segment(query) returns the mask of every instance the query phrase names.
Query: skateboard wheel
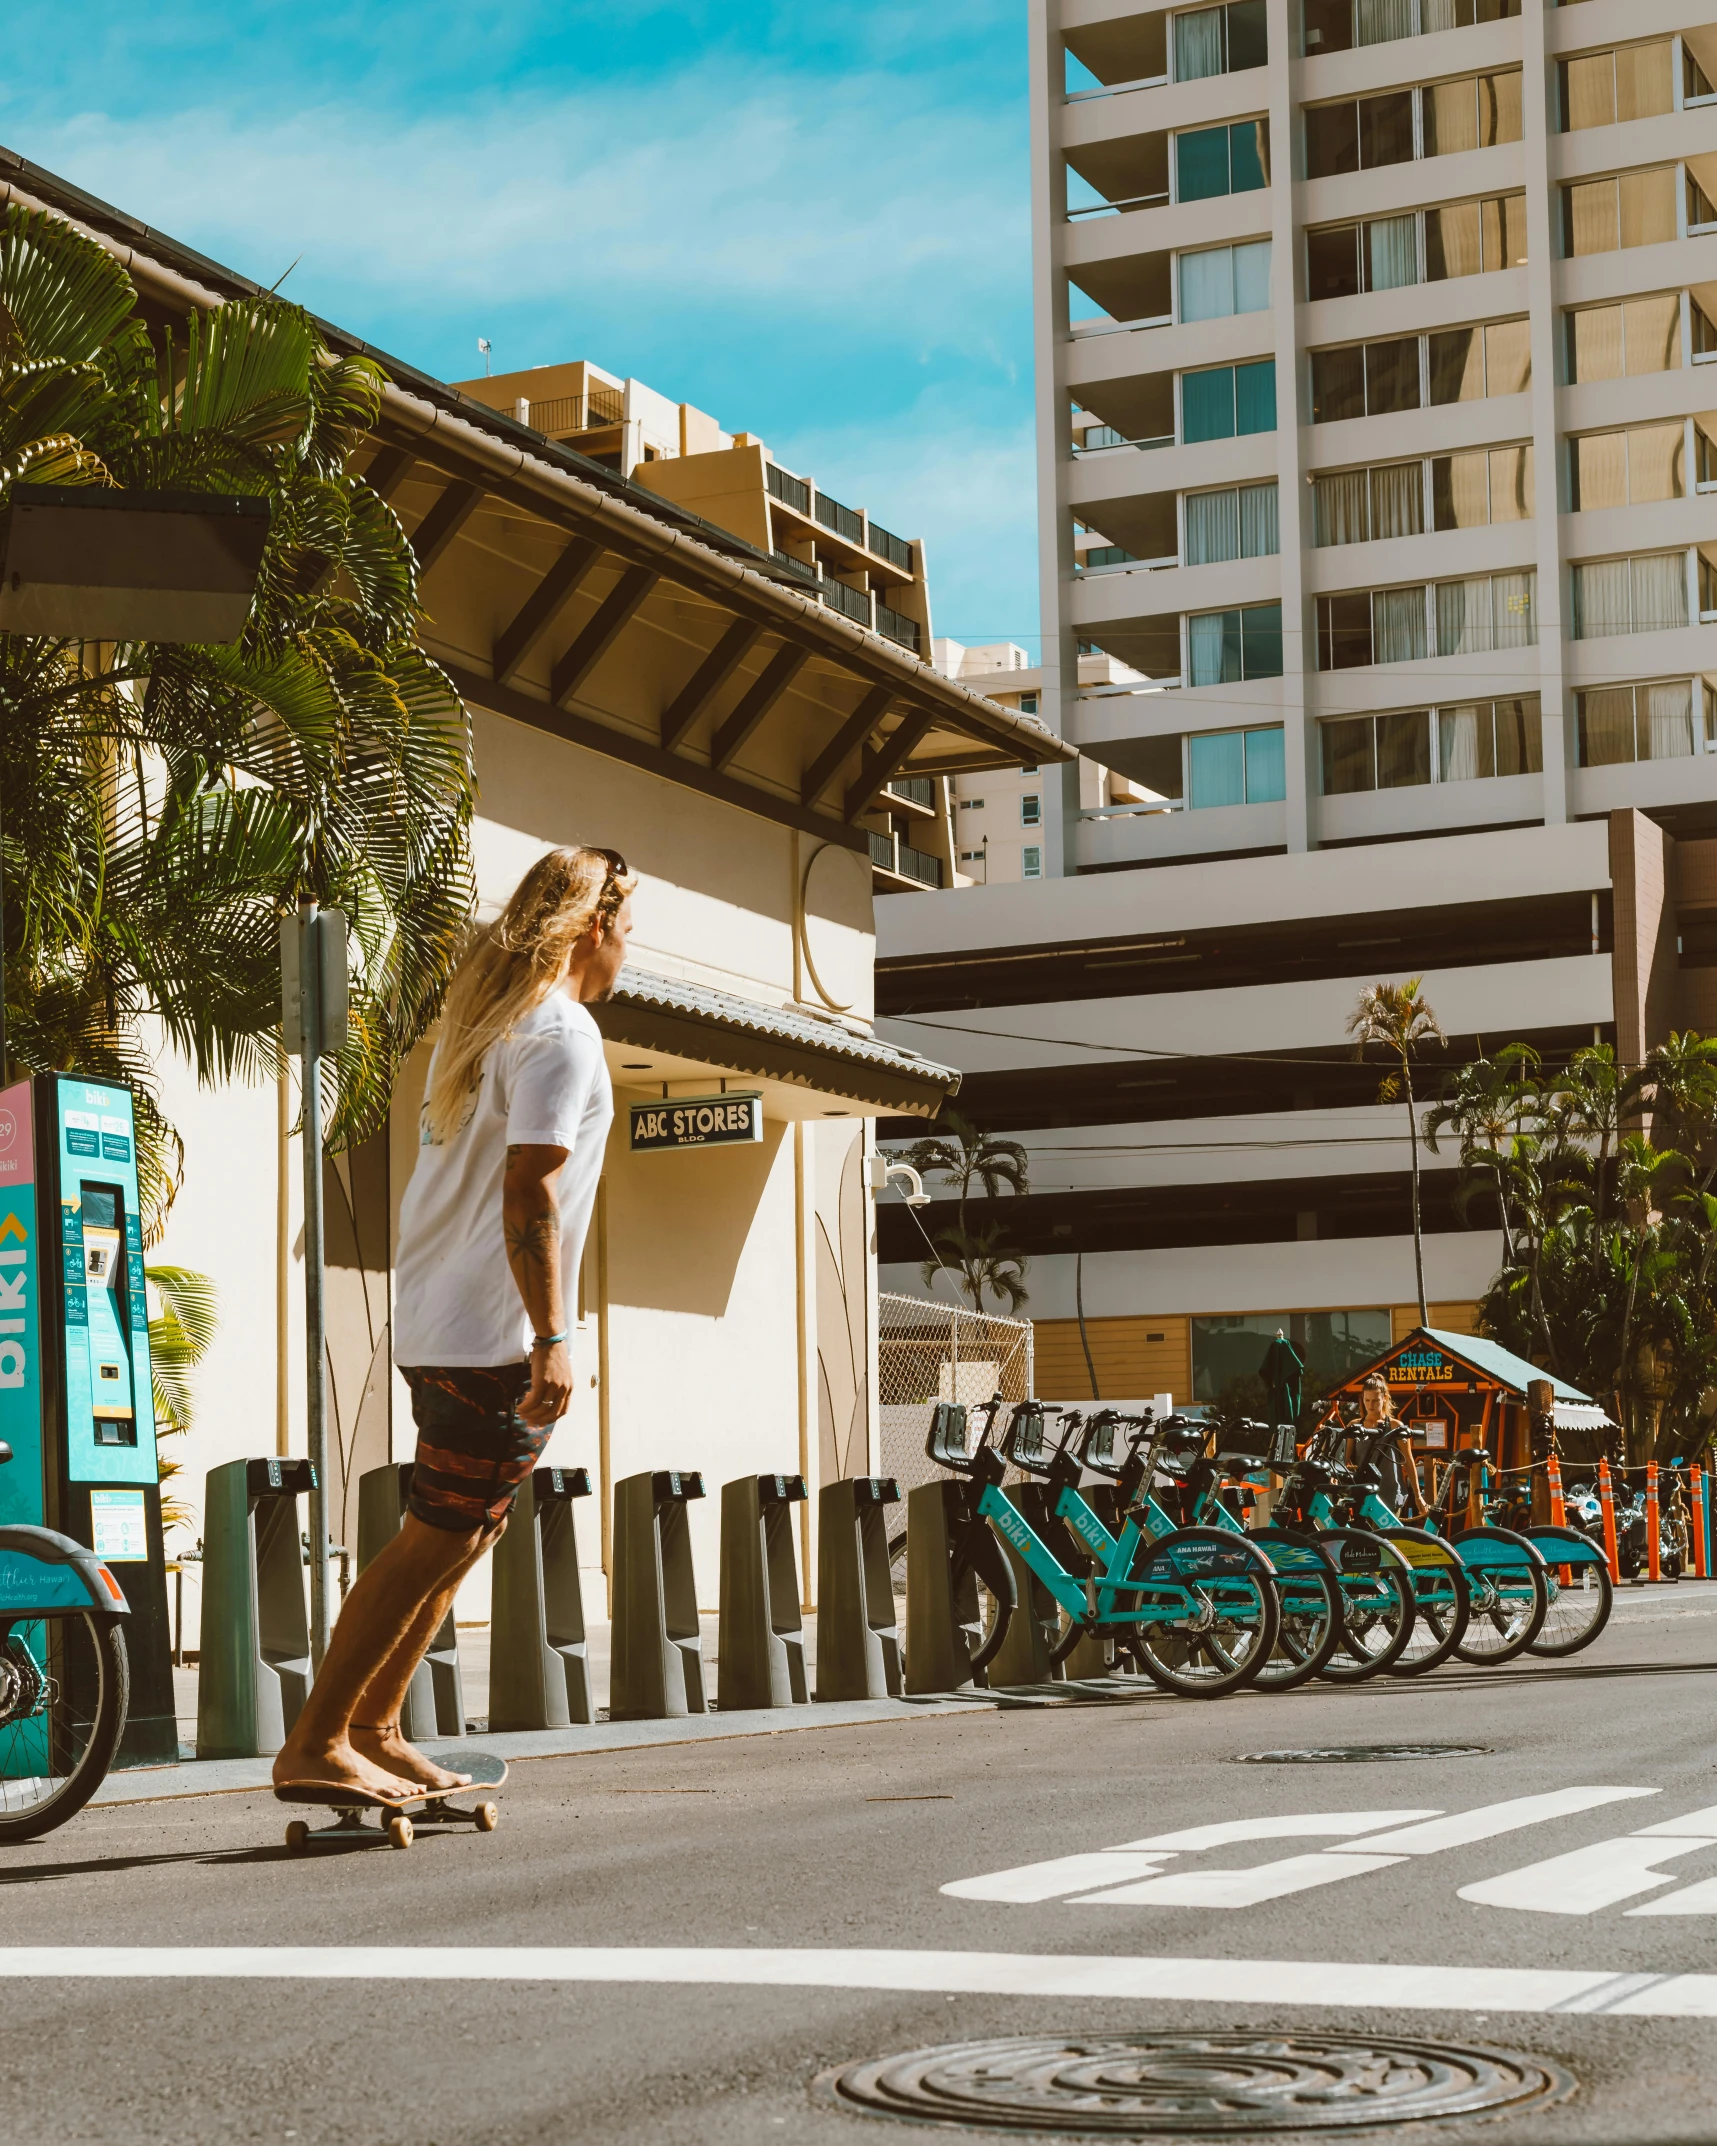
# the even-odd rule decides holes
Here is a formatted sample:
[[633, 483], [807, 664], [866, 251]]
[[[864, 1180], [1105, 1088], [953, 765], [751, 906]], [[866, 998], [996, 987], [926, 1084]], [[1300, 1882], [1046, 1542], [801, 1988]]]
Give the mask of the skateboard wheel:
[[289, 1852], [296, 1854], [302, 1852], [308, 1842], [309, 1830], [308, 1824], [302, 1820], [294, 1820], [289, 1822], [285, 1832], [285, 1842]]
[[497, 1806], [491, 1801], [482, 1803], [475, 1807], [474, 1816], [476, 1828], [486, 1833], [496, 1831], [499, 1816]]
[[399, 1812], [389, 1819], [387, 1829], [392, 1845], [397, 1849], [408, 1849], [414, 1841], [414, 1829], [411, 1818]]

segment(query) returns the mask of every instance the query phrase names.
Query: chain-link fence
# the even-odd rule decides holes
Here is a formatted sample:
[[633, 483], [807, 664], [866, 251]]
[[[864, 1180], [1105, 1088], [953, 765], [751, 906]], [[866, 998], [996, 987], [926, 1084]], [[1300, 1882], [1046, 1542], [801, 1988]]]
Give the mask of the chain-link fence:
[[930, 1407], [939, 1400], [976, 1404], [999, 1392], [1007, 1400], [1023, 1400], [1033, 1395], [1033, 1330], [1031, 1322], [975, 1312], [951, 1304], [884, 1293], [879, 1296], [879, 1394], [881, 1473], [898, 1478], [902, 1493], [937, 1474], [924, 1453]]

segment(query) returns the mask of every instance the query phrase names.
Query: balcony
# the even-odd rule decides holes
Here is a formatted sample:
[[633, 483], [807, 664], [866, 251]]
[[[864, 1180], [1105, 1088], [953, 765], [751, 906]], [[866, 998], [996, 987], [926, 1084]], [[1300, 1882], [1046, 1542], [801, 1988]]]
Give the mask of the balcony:
[[858, 624], [868, 628], [871, 624], [871, 598], [866, 592], [855, 589], [831, 576], [822, 580], [819, 586], [819, 592], [825, 605]]
[[912, 551], [910, 543], [901, 539], [872, 522], [867, 522], [868, 549], [875, 555], [884, 559], [903, 572], [911, 573], [912, 565]]
[[765, 464], [766, 485], [769, 495], [796, 512], [809, 517], [811, 510], [812, 488], [808, 483], [790, 475], [772, 462]]
[[921, 630], [918, 622], [910, 617], [896, 611], [878, 599], [875, 606], [876, 612], [875, 631], [916, 654], [921, 654]]
[[624, 421], [624, 393], [618, 389], [599, 385], [592, 387], [583, 395], [554, 398], [533, 402], [522, 398], [515, 404], [514, 415], [519, 422], [528, 424], [546, 437], [561, 438]]
[[819, 490], [815, 496], [815, 520], [849, 542], [863, 545], [863, 516], [857, 511], [845, 506]]
[[934, 781], [928, 777], [913, 778], [897, 776], [885, 786], [884, 800], [890, 808], [909, 817], [935, 818]]
[[941, 860], [918, 850], [896, 836], [873, 832], [868, 835], [870, 855], [874, 871], [893, 884], [889, 891], [908, 889], [940, 889], [943, 884], [943, 868]]

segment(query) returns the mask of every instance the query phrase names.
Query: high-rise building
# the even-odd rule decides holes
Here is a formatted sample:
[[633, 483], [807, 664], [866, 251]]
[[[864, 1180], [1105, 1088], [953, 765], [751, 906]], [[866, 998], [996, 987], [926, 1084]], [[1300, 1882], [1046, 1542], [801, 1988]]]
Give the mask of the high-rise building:
[[[1247, 0], [1174, 11], [1126, 0], [1034, 0], [1030, 12], [1045, 717], [1080, 751], [1138, 787], [1130, 799], [1064, 771], [1044, 815], [1043, 882], [883, 903], [879, 989], [903, 1039], [932, 1039], [968, 1072], [960, 1107], [1034, 1148], [1034, 1191], [1014, 1217], [1050, 1362], [1080, 1286], [1123, 1392], [1207, 1392], [1235, 1334], [1293, 1319], [1324, 1353], [1389, 1335], [1413, 1307], [1404, 1128], [1345, 1044], [1345, 1020], [1365, 982], [1419, 974], [1450, 1035], [1448, 1061], [1519, 1035], [1553, 1059], [1599, 1037], [1633, 1060], [1671, 1028], [1717, 1023], [1717, 33], [1666, 0]], [[1428, 1181], [1430, 1294], [1460, 1319], [1495, 1271], [1496, 1237], [1460, 1227], [1444, 1154]], [[1083, 677], [1096, 653], [1139, 676]]]

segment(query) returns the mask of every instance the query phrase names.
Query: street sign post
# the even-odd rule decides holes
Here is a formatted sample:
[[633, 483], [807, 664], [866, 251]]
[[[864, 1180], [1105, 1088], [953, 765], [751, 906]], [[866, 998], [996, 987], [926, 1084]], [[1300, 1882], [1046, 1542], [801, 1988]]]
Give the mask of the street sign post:
[[321, 910], [309, 899], [281, 921], [282, 1035], [284, 1049], [301, 1056], [307, 1376], [307, 1448], [314, 1475], [309, 1495], [312, 1664], [318, 1670], [326, 1653], [330, 1629], [327, 1577], [328, 1519], [326, 1335], [324, 1301], [323, 1161], [320, 1060], [344, 1046], [348, 1030], [347, 922], [340, 910]]

